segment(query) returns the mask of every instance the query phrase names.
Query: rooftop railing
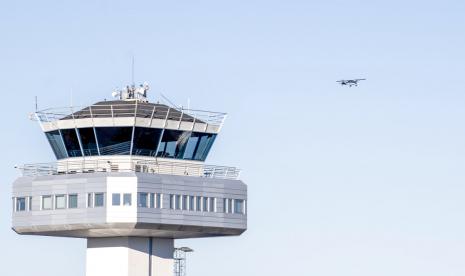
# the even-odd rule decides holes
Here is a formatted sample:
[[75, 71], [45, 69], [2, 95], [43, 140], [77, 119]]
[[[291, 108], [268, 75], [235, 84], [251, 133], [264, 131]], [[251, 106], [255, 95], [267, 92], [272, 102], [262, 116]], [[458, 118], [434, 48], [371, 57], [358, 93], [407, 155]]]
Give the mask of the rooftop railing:
[[93, 119], [100, 118], [114, 118], [131, 117], [146, 118], [152, 120], [156, 119], [165, 120], [169, 120], [183, 122], [204, 123], [221, 127], [226, 117], [227, 113], [171, 107], [163, 104], [153, 104], [134, 101], [136, 102], [120, 103], [97, 104], [85, 107], [78, 106], [57, 108], [49, 108], [35, 112], [35, 119], [41, 122], [53, 122], [59, 120], [65, 120], [84, 119], [89, 118]]
[[83, 160], [70, 160], [47, 163], [27, 164], [17, 167], [21, 172], [23, 176], [36, 176], [55, 175], [78, 174], [98, 173], [109, 172], [136, 172], [169, 175], [177, 175], [223, 179], [238, 179], [240, 174], [240, 169], [233, 167], [199, 164], [194, 163], [163, 161], [144, 160], [118, 161], [107, 159]]

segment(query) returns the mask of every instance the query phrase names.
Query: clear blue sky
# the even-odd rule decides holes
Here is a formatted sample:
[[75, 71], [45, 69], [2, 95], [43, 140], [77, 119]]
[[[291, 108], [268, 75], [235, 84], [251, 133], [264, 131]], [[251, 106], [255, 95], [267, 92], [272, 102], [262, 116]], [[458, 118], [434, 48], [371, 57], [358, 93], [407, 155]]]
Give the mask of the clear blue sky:
[[[1, 138], [0, 241], [1, 247], [0, 276], [82, 276], [85, 272], [85, 240], [20, 236], [10, 230], [11, 184], [18, 175], [14, 164], [52, 161], [53, 155], [37, 124], [28, 120], [28, 113], [34, 110], [34, 95], [39, 96], [39, 108], [69, 105], [72, 96], [74, 104], [89, 104], [110, 96], [111, 90], [130, 81], [130, 61], [133, 54], [136, 58], [136, 82], [148, 81], [152, 87], [150, 98], [156, 99], [161, 91], [180, 104], [186, 104], [189, 97], [193, 107], [229, 112], [226, 124], [211, 152], [208, 163], [239, 166], [244, 170], [242, 178], [249, 186], [249, 230], [241, 237], [176, 241], [178, 245], [189, 245], [197, 251], [188, 258], [188, 275], [221, 276], [254, 275], [377, 276], [465, 276], [465, 172], [465, 34], [465, 1], [334, 1], [81, 1], [4, 1], [0, 2], [0, 70], [3, 128]], [[335, 80], [362, 76], [369, 79], [356, 88], [339, 87]]]

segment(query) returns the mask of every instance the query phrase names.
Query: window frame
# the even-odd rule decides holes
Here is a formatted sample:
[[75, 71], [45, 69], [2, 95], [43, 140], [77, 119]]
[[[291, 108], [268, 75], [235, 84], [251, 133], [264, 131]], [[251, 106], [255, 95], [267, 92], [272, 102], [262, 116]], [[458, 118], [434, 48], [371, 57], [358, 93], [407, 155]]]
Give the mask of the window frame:
[[[150, 206], [150, 202], [149, 193], [145, 192], [138, 192], [137, 195], [137, 207], [144, 208], [149, 208]], [[142, 205], [142, 199], [145, 198], [145, 206]]]
[[[54, 204], [53, 199], [53, 195], [42, 195], [41, 198], [41, 210], [53, 210]], [[50, 208], [45, 208], [45, 199], [50, 199]]]
[[[121, 206], [121, 193], [112, 193], [112, 202], [111, 206]], [[117, 203], [116, 201], [117, 199]]]
[[[105, 193], [103, 192], [95, 192], [93, 196], [93, 207], [96, 208], [100, 208], [105, 207]], [[97, 205], [98, 201], [97, 203], [97, 196], [102, 197], [101, 200], [102, 198], [101, 206], [100, 203]]]
[[[27, 198], [25, 197], [15, 197], [15, 206], [14, 208], [15, 212], [25, 212], [27, 209]], [[23, 201], [23, 208], [18, 208], [21, 207], [19, 204], [20, 201]]]
[[[66, 194], [58, 194], [54, 195], [54, 206], [56, 210], [60, 210], [67, 209], [67, 198]], [[58, 204], [58, 198], [63, 199], [63, 207], [59, 207]]]
[[[122, 206], [127, 207], [131, 207], [132, 205], [132, 193], [123, 193], [123, 199]], [[126, 200], [129, 198], [129, 201]]]
[[[67, 197], [68, 197], [67, 200], [67, 208], [70, 209], [77, 209], [79, 206], [79, 197], [77, 193], [71, 193], [73, 194], [68, 194]], [[71, 197], [75, 197], [76, 203], [75, 207], [74, 204], [72, 207], [71, 202], [74, 202], [69, 198], [73, 198]]]

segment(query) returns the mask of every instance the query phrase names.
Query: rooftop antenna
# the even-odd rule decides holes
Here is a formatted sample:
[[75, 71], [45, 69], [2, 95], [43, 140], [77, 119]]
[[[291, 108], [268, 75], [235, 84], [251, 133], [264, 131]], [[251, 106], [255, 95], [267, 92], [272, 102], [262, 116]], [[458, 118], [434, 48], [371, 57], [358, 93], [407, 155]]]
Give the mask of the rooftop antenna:
[[39, 97], [35, 96], [35, 110], [37, 113], [38, 109], [38, 98]]

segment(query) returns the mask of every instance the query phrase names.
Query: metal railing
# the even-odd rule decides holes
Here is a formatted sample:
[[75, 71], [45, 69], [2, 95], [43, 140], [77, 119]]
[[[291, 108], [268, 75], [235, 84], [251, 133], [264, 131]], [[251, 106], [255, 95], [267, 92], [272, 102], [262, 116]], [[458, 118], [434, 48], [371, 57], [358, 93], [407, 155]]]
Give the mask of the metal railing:
[[240, 174], [240, 169], [233, 167], [208, 165], [197, 163], [151, 160], [125, 160], [123, 161], [111, 159], [97, 159], [91, 160], [83, 159], [81, 160], [70, 160], [47, 163], [27, 164], [17, 167], [21, 172], [23, 176], [38, 176], [51, 175], [74, 174], [96, 173], [103, 172], [136, 172], [171, 175], [180, 175], [198, 177], [226, 179], [238, 179]]
[[92, 118], [90, 119], [105, 118], [114, 118], [131, 117], [146, 118], [152, 120], [156, 119], [168, 121], [169, 120], [181, 122], [203, 123], [216, 126], [222, 126], [227, 114], [220, 112], [215, 112], [200, 110], [178, 108], [160, 104], [151, 104], [138, 101], [134, 102], [111, 104], [97, 104], [85, 107], [79, 106], [56, 108], [49, 108], [35, 112], [35, 119], [41, 122], [53, 122], [58, 120], [62, 120], [71, 119], [69, 120]]

